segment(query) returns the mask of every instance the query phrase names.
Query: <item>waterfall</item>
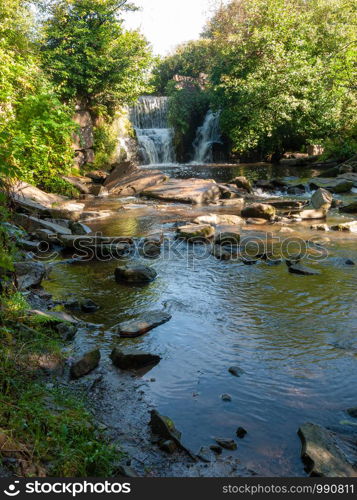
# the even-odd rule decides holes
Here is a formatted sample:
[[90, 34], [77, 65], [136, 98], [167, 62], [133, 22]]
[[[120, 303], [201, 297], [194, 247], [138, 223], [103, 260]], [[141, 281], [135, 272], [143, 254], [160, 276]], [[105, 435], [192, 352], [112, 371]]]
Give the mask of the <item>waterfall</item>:
[[142, 96], [134, 107], [131, 108], [130, 113], [131, 121], [135, 129], [139, 147], [140, 154], [144, 164], [169, 164], [175, 162], [175, 155], [173, 145], [173, 131], [168, 124], [168, 97]]
[[220, 112], [214, 112], [209, 110], [205, 118], [203, 125], [197, 129], [196, 137], [193, 144], [194, 150], [194, 156], [193, 163], [202, 164], [213, 162], [213, 153], [212, 146], [215, 144], [222, 144], [220, 128]]

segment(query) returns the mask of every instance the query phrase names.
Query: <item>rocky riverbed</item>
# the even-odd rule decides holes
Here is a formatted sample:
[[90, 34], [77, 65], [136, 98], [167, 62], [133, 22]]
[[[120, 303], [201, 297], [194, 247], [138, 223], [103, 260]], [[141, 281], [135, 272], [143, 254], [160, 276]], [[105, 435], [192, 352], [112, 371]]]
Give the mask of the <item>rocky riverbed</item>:
[[[321, 184], [320, 170], [314, 166], [300, 171], [285, 165], [277, 169], [261, 164], [254, 166], [164, 167], [157, 171], [128, 169], [123, 176], [115, 172], [105, 181], [105, 174], [74, 180], [87, 186], [83, 200], [46, 199], [44, 194], [22, 185], [15, 193], [18, 215], [15, 222], [31, 233], [18, 235], [28, 258], [17, 264], [21, 288], [30, 295], [33, 307], [46, 313], [76, 316], [74, 339], [66, 346], [69, 362], [62, 382], [70, 380], [87, 391], [98, 419], [112, 440], [119, 441], [128, 454], [122, 474], [165, 476], [304, 475], [314, 471], [307, 456], [301, 461], [301, 443], [297, 431], [307, 439], [305, 455], [333, 441], [345, 459], [345, 469], [354, 474], [356, 421], [344, 411], [356, 405], [355, 394], [356, 335], [355, 294], [357, 254], [355, 226], [356, 216], [351, 210], [356, 198], [352, 171], [342, 193], [336, 176]], [[150, 425], [153, 410], [171, 418], [158, 427]], [[326, 476], [342, 471], [340, 454], [334, 470], [317, 463]], [[150, 366], [134, 357], [143, 353], [154, 357]], [[93, 355], [83, 361], [73, 378], [73, 368], [86, 352]], [[122, 368], [134, 361], [135, 371]], [[303, 428], [310, 421], [320, 428]], [[31, 254], [37, 256], [37, 263], [32, 265]]]

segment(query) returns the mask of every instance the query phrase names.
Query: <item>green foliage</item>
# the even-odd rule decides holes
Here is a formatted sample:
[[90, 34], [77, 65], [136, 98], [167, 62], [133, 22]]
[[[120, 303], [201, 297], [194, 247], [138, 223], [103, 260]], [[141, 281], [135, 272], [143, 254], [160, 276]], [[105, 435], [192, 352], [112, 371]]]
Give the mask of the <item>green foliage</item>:
[[199, 78], [201, 74], [205, 74], [209, 72], [213, 51], [212, 44], [206, 40], [199, 40], [185, 43], [179, 46], [174, 53], [166, 57], [157, 60], [156, 64], [152, 72], [152, 77], [151, 82], [154, 88], [154, 92], [160, 95], [166, 95], [170, 93], [170, 83], [174, 76], [177, 75], [195, 78]]
[[299, 0], [235, 0], [219, 9], [207, 27], [206, 34], [217, 50], [211, 76], [214, 105], [222, 109], [221, 123], [223, 130], [231, 140], [233, 150], [239, 152], [259, 148], [265, 152], [283, 151], [287, 148], [298, 148], [307, 143], [320, 143], [346, 129], [353, 129], [357, 114], [346, 113], [347, 103], [356, 107], [355, 91], [356, 71], [356, 39], [355, 35], [356, 15], [356, 4], [337, 0], [310, 0], [306, 2]]
[[37, 360], [42, 359], [44, 363], [62, 363], [61, 342], [55, 328], [37, 321], [35, 317], [29, 317], [27, 313], [29, 306], [20, 292], [1, 297], [0, 320], [0, 426], [0, 433], [4, 433], [14, 439], [15, 445], [21, 449], [21, 457], [29, 472], [24, 475], [34, 474], [34, 467], [47, 470], [45, 475], [59, 477], [110, 477], [113, 472], [113, 465], [120, 455], [114, 446], [108, 444], [104, 436], [97, 429], [92, 417], [86, 409], [85, 396], [61, 386], [50, 388], [40, 378]]
[[70, 109], [60, 102], [50, 84], [39, 67], [39, 58], [30, 42], [31, 26], [28, 21], [31, 17], [21, 1], [8, 0], [0, 5], [1, 29], [2, 35], [0, 45], [0, 175], [14, 177], [43, 186], [50, 186], [53, 179], [70, 168], [73, 162], [73, 152], [71, 148], [73, 125]]
[[118, 138], [116, 132], [113, 127], [111, 122], [103, 122], [97, 125], [94, 130], [95, 158], [95, 167], [98, 168], [108, 167], [112, 163], [113, 157], [118, 145]]
[[147, 89], [147, 79], [146, 70], [151, 60], [150, 54], [146, 40], [137, 32], [124, 30], [119, 16], [124, 9], [133, 9], [122, 0], [57, 0], [47, 10], [48, 17], [44, 24], [42, 45], [43, 65], [50, 73], [62, 96], [67, 100], [74, 99], [83, 103], [97, 114], [109, 113], [113, 114], [116, 106], [121, 103], [127, 103], [134, 100]]
[[13, 271], [13, 245], [6, 225], [9, 215], [7, 207], [7, 197], [4, 191], [0, 193], [0, 270], [5, 271]]
[[189, 161], [193, 142], [196, 133], [197, 127], [201, 125], [209, 106], [209, 99], [207, 93], [203, 92], [198, 86], [194, 88], [182, 89], [181, 90], [174, 88], [170, 90], [171, 96], [169, 102], [169, 121], [175, 132], [175, 141], [177, 154], [181, 162]]

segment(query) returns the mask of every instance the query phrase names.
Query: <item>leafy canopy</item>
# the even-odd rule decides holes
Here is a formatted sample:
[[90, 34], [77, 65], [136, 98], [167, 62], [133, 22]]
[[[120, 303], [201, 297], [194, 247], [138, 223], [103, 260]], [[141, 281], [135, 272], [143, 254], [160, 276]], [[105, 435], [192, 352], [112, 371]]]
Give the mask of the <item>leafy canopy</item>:
[[73, 99], [81, 101], [95, 111], [113, 112], [116, 105], [133, 101], [141, 94], [147, 90], [147, 76], [146, 71], [151, 60], [150, 51], [146, 41], [137, 31], [125, 31], [120, 16], [124, 10], [135, 8], [123, 0], [57, 0], [47, 9], [48, 17], [44, 22], [42, 43], [43, 65], [50, 73], [62, 96], [68, 100]]

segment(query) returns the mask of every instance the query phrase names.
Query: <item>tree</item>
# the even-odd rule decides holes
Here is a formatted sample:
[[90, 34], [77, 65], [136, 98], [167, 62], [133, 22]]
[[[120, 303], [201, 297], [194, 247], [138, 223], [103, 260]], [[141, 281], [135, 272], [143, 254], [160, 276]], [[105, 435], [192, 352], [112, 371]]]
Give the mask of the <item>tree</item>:
[[49, 16], [44, 22], [42, 48], [43, 66], [51, 75], [64, 99], [79, 101], [84, 104], [95, 114], [106, 113], [113, 114], [115, 107], [119, 104], [132, 102], [147, 89], [147, 69], [151, 61], [151, 57], [147, 42], [137, 31], [124, 31], [120, 16], [123, 10], [135, 8], [124, 0], [56, 0], [48, 9]]
[[356, 144], [352, 137], [356, 130], [356, 51], [357, 47], [356, 30], [356, 3], [338, 0], [234, 0], [219, 9], [208, 25], [204, 35], [214, 44], [217, 51], [211, 75], [213, 101], [216, 107], [222, 109], [221, 122], [223, 130], [230, 138], [233, 150], [240, 152], [257, 148], [266, 153], [283, 151], [287, 148], [300, 148], [307, 143], [320, 143], [343, 132], [345, 139], [350, 136], [352, 150]]

